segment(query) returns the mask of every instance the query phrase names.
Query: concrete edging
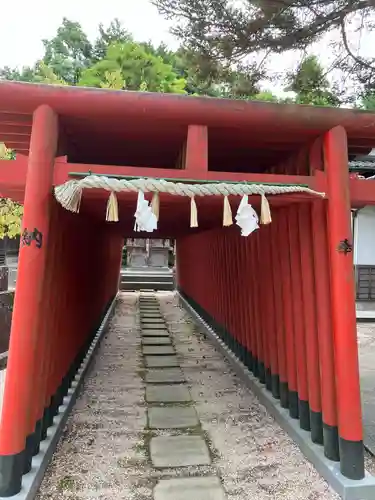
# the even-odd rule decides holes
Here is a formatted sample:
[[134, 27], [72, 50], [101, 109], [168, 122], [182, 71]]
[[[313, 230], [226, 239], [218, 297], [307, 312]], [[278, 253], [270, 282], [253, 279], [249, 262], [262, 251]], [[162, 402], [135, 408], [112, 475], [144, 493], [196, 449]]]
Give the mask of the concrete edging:
[[47, 438], [40, 443], [40, 452], [32, 460], [32, 467], [31, 471], [23, 476], [22, 481], [22, 488], [19, 493], [9, 498], [12, 500], [34, 500], [57, 445], [60, 438], [69, 415], [74, 405], [88, 369], [93, 359], [95, 353], [104, 335], [108, 323], [118, 298], [117, 294], [110, 306], [95, 336], [68, 392], [68, 394], [64, 399], [63, 403], [59, 408], [59, 413], [54, 419], [54, 424], [47, 430]]
[[216, 347], [227, 359], [230, 363], [233, 370], [251, 390], [262, 404], [278, 423], [291, 437], [299, 447], [307, 459], [314, 465], [317, 470], [336, 492], [341, 496], [343, 500], [371, 500], [375, 499], [375, 477], [366, 472], [365, 478], [359, 481], [351, 480], [341, 474], [339, 464], [328, 459], [324, 455], [323, 447], [313, 443], [310, 438], [310, 433], [301, 429], [297, 420], [290, 418], [288, 411], [280, 406], [279, 401], [273, 398], [271, 394], [265, 388], [248, 370], [242, 363], [228, 348], [216, 334], [214, 330], [208, 325], [179, 292], [178, 294], [179, 300], [183, 307], [193, 318], [196, 324], [201, 327]]

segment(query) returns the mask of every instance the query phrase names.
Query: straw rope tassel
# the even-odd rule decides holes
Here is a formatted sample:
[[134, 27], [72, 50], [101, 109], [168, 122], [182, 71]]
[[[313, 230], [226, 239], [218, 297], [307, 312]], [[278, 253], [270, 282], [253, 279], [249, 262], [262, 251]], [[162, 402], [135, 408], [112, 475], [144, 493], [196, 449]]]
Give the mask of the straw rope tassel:
[[106, 221], [113, 222], [117, 222], [119, 221], [118, 214], [118, 201], [116, 195], [114, 191], [112, 191], [108, 199], [107, 205], [106, 216]]
[[154, 192], [151, 203], [151, 207], [152, 211], [156, 217], [157, 220], [159, 220], [160, 204], [160, 199], [159, 194], [158, 192]]
[[271, 213], [270, 208], [269, 202], [264, 194], [262, 194], [261, 197], [261, 214], [260, 221], [261, 219], [261, 224], [270, 224], [272, 221]]
[[233, 225], [232, 209], [227, 195], [224, 197], [223, 212], [223, 226], [226, 227]]
[[73, 191], [70, 202], [71, 210], [72, 211], [79, 214], [82, 196], [82, 189], [81, 190], [80, 188]]
[[190, 227], [198, 227], [198, 220], [197, 207], [194, 196], [192, 196], [191, 199], [190, 221]]

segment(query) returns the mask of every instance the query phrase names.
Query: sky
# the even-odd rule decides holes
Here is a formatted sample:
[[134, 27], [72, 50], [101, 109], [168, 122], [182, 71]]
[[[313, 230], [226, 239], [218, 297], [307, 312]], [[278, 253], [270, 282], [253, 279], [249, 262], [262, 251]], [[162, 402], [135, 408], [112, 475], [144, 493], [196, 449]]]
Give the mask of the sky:
[[[64, 0], [60, 2], [48, 0], [14, 0], [7, 3], [6, 12], [6, 19], [2, 24], [0, 31], [0, 66], [20, 67], [34, 64], [39, 59], [43, 56], [43, 49], [42, 40], [54, 36], [64, 17], [80, 23], [90, 40], [94, 41], [98, 33], [98, 24], [103, 23], [106, 27], [114, 18], [118, 18], [125, 28], [139, 41], [150, 41], [156, 44], [164, 42], [172, 48], [176, 48], [178, 44], [168, 32], [169, 26], [168, 22], [159, 15], [156, 9], [149, 0], [106, 0], [102, 1], [84, 0]], [[270, 58], [268, 67], [274, 73], [283, 73], [296, 67], [302, 56], [294, 51]], [[333, 55], [331, 50], [327, 50], [329, 39], [327, 38], [312, 48], [314, 52], [324, 64], [329, 65]], [[375, 33], [368, 33], [361, 34], [361, 54], [366, 55], [371, 55], [375, 44]], [[275, 80], [272, 84], [272, 91], [278, 93], [282, 92], [283, 82]], [[353, 32], [348, 35], [354, 46], [358, 47], [358, 35]]]
[[168, 32], [168, 24], [158, 13], [156, 8], [147, 0], [106, 0], [102, 1], [84, 0], [64, 0], [60, 2], [48, 0], [17, 0], [8, 3], [5, 10], [6, 16], [3, 20], [0, 31], [0, 67], [9, 66], [13, 67], [18, 66], [31, 65], [43, 55], [43, 49], [42, 40], [54, 36], [64, 17], [80, 23], [90, 39], [96, 39], [98, 24], [103, 23], [106, 27], [116, 16], [134, 36], [136, 40], [145, 41], [150, 40], [156, 43], [163, 41], [172, 46], [176, 43]]

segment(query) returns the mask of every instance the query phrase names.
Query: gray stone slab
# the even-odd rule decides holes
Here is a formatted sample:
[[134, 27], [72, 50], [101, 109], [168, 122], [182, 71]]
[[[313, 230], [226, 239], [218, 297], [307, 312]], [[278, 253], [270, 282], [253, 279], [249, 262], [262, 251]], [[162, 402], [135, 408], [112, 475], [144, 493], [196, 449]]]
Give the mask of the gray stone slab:
[[163, 321], [163, 316], [159, 313], [158, 312], [152, 313], [145, 313], [141, 312], [141, 317], [142, 321], [144, 320], [148, 320], [153, 319], [151, 320], [158, 319], [156, 320], [162, 319]]
[[161, 325], [149, 324], [141, 324], [141, 327], [143, 331], [149, 330], [168, 331], [166, 325], [160, 324]]
[[154, 500], [226, 500], [226, 496], [220, 481], [218, 477], [211, 476], [213, 477], [198, 477], [180, 478], [160, 480], [154, 489]]
[[145, 356], [145, 363], [147, 367], [151, 368], [172, 367], [178, 367], [179, 363], [176, 355], [170, 356], [159, 356], [155, 355], [157, 356]]
[[211, 461], [208, 448], [204, 440], [201, 436], [183, 436], [161, 436], [153, 437], [150, 441], [150, 453], [153, 466], [159, 468], [181, 467], [205, 465], [210, 465]]
[[164, 406], [166, 407], [152, 407], [148, 408], [148, 419], [149, 427], [153, 429], [177, 429], [195, 427], [200, 424], [194, 407]]
[[165, 324], [165, 323], [164, 319], [160, 317], [161, 318], [142, 318], [141, 316], [141, 321], [142, 323], [151, 324]]
[[149, 403], [182, 403], [191, 401], [191, 397], [189, 389], [186, 385], [147, 385], [146, 388], [146, 401]]
[[181, 383], [185, 382], [185, 378], [183, 372], [178, 368], [157, 368], [153, 369], [147, 369], [145, 376], [146, 383]]
[[168, 330], [164, 329], [166, 330], [158, 329], [160, 330], [147, 329], [143, 329], [141, 333], [142, 337], [169, 337], [169, 333]]
[[175, 354], [175, 350], [173, 346], [171, 345], [146, 345], [142, 347], [142, 351], [144, 355], [148, 355], [160, 356], [171, 355]]
[[143, 336], [142, 339], [142, 344], [145, 346], [159, 346], [163, 345], [167, 346], [172, 345], [171, 338], [168, 336], [161, 336], [157, 335], [159, 336]]

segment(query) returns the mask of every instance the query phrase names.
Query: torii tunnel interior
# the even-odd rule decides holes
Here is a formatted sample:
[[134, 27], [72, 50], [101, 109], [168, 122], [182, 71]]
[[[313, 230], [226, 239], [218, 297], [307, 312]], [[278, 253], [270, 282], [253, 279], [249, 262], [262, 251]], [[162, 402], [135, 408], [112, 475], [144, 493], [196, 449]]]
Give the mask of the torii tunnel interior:
[[[152, 237], [176, 239], [176, 279], [179, 292], [272, 395], [309, 434], [309, 440], [320, 445], [327, 458], [340, 464], [341, 474], [356, 481], [365, 477], [356, 329], [353, 263], [351, 252], [350, 205], [375, 203], [375, 191], [371, 184], [348, 178], [348, 158], [371, 148], [375, 140], [374, 115], [350, 111], [255, 103], [235, 103], [223, 100], [64, 88], [24, 84], [0, 84], [0, 139], [19, 153], [14, 162], [0, 162], [0, 193], [24, 203], [23, 229], [0, 432], [0, 496], [10, 496], [20, 491], [23, 474], [30, 470], [32, 457], [36, 455], [83, 360], [100, 323], [117, 294], [124, 237]], [[66, 211], [54, 198], [53, 187], [89, 172], [105, 175], [154, 177], [203, 181], [238, 181], [304, 185], [325, 194], [324, 198], [304, 193], [268, 196], [273, 221], [243, 238], [238, 226], [223, 227], [223, 197], [197, 197], [198, 228], [190, 228], [190, 199], [161, 194], [158, 230], [151, 234], [133, 233], [136, 193], [118, 193], [119, 222], [105, 222], [107, 190], [84, 190], [79, 214]], [[230, 200], [234, 216], [241, 198], [232, 196]], [[260, 196], [249, 197], [256, 211], [260, 211]]]

